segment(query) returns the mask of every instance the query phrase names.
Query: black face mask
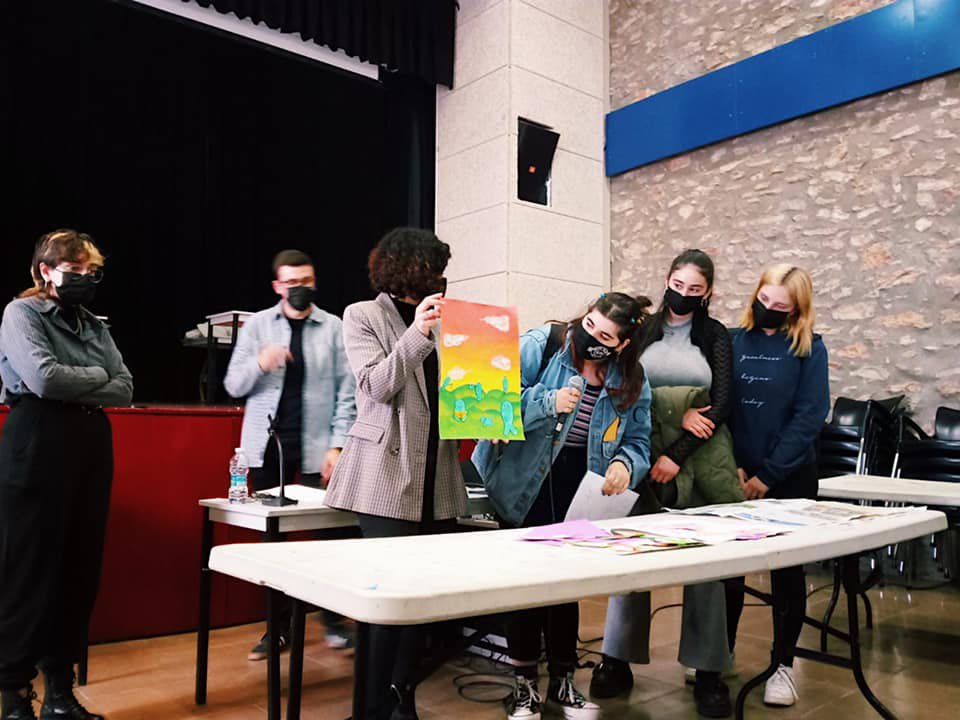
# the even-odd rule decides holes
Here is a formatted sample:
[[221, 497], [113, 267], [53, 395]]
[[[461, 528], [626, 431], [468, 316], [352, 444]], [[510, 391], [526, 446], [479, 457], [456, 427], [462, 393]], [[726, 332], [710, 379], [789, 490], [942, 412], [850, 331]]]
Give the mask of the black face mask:
[[752, 307], [755, 324], [764, 329], [777, 329], [781, 327], [787, 319], [789, 314], [787, 311], [773, 310], [766, 308], [758, 298], [754, 302]]
[[608, 359], [615, 354], [614, 349], [602, 344], [598, 341], [580, 323], [574, 328], [572, 340], [578, 357], [584, 360], [599, 361], [603, 361]]
[[57, 287], [57, 294], [63, 305], [74, 306], [86, 305], [92, 302], [95, 296], [96, 286], [91, 275], [85, 275], [78, 273], [62, 271], [62, 280], [61, 285]]
[[704, 296], [687, 296], [683, 295], [671, 288], [667, 288], [664, 295], [665, 301], [672, 312], [677, 315], [686, 315], [693, 312], [703, 304]]
[[310, 287], [302, 286], [295, 286], [288, 289], [287, 300], [290, 306], [299, 312], [306, 310], [311, 304], [315, 296], [315, 289]]

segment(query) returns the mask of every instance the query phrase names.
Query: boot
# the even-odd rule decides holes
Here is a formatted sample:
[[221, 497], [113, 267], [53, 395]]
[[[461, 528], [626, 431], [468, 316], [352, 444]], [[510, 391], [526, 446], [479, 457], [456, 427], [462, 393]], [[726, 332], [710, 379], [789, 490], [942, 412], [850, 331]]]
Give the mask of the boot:
[[410, 685], [399, 686], [395, 684], [390, 687], [391, 694], [391, 698], [395, 703], [393, 710], [390, 716], [390, 720], [419, 720], [415, 705], [414, 686]]
[[43, 720], [104, 720], [103, 716], [88, 712], [78, 701], [73, 692], [74, 675], [72, 668], [66, 670], [44, 671], [46, 688], [39, 718]]
[[28, 685], [18, 690], [4, 691], [0, 694], [0, 720], [37, 720], [33, 708], [33, 702], [38, 696], [32, 691], [32, 685]]

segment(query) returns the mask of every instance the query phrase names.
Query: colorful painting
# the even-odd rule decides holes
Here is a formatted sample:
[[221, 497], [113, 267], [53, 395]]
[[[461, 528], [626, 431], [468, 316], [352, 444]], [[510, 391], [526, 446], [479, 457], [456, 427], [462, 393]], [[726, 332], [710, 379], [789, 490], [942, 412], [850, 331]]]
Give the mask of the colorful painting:
[[520, 396], [519, 334], [516, 308], [487, 305], [447, 299], [443, 303], [440, 327], [440, 368], [439, 429], [441, 439], [487, 439], [524, 440]]

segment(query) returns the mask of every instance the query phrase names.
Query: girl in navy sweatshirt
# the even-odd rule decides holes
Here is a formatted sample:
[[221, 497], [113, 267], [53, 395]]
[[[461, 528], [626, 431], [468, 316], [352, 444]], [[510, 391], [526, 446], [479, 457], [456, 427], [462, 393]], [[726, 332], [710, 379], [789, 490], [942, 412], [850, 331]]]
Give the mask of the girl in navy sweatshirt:
[[[816, 498], [818, 493], [815, 443], [829, 410], [828, 362], [826, 349], [820, 337], [814, 334], [813, 285], [808, 271], [788, 264], [773, 265], [763, 273], [733, 337], [734, 400], [730, 423], [738, 467], [746, 498]], [[764, 699], [768, 705], [791, 706], [798, 697], [792, 669], [795, 648], [801, 632], [806, 604], [805, 581], [802, 565], [772, 572], [773, 618], [783, 617], [782, 639], [778, 670], [767, 682]], [[734, 628], [743, 604], [742, 592], [737, 603], [728, 596], [728, 608]]]

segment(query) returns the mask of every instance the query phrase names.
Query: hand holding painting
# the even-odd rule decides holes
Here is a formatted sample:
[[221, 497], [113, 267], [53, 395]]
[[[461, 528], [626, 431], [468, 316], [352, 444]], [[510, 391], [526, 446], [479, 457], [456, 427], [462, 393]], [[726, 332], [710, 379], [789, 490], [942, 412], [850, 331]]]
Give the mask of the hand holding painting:
[[441, 315], [442, 297], [442, 293], [435, 293], [423, 299], [416, 309], [414, 322], [418, 330], [426, 337], [430, 337], [433, 328], [438, 324]]

